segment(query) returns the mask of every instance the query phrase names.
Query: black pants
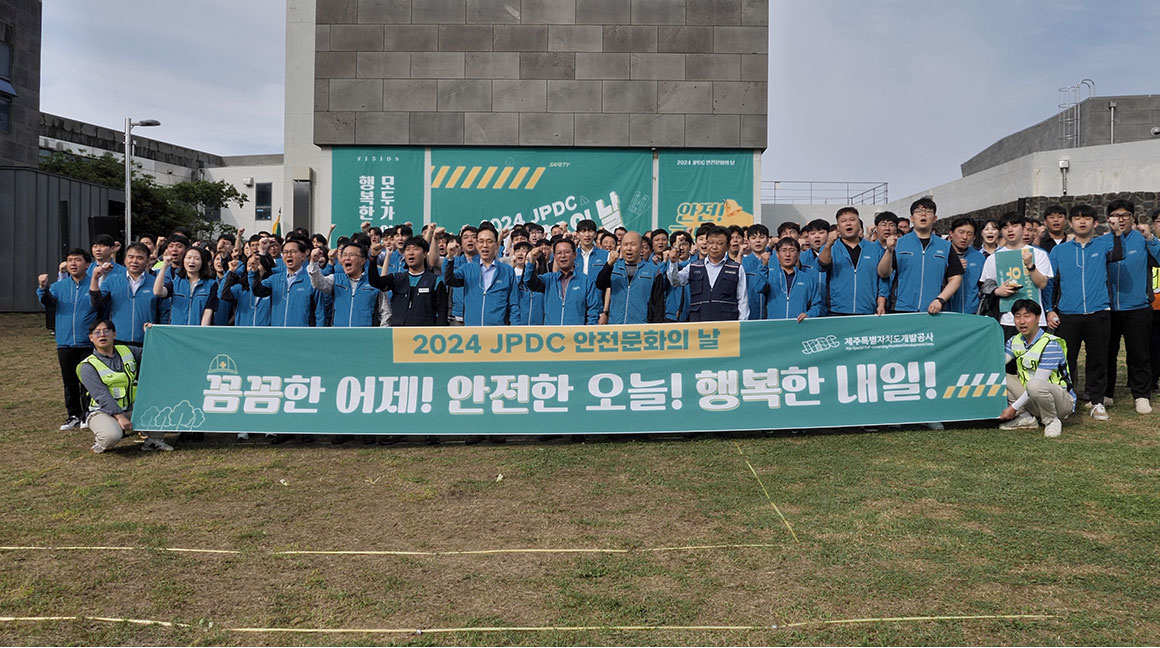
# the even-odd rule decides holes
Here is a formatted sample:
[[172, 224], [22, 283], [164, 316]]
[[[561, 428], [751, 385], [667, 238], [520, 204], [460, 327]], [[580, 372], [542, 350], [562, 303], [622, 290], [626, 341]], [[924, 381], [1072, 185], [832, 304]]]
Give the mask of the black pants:
[[1151, 354], [1152, 387], [1155, 388], [1156, 383], [1160, 381], [1160, 310], [1153, 310], [1151, 336], [1150, 346]]
[[[1019, 334], [1017, 329], [1013, 326], [1001, 325], [1005, 342], [1010, 339]], [[1010, 375], [1017, 375], [1017, 370], [1016, 361], [1012, 358], [1005, 366], [1005, 372]]]
[[78, 364], [92, 353], [92, 347], [57, 347], [58, 358], [64, 390], [64, 398], [68, 416], [82, 418], [86, 409], [84, 400], [86, 395], [86, 391], [79, 379], [76, 371]]
[[1089, 401], [1095, 404], [1101, 403], [1108, 384], [1108, 345], [1111, 316], [1110, 310], [1083, 315], [1070, 315], [1060, 314], [1060, 324], [1054, 333], [1066, 342], [1068, 368], [1074, 382], [1078, 382], [1077, 364], [1081, 343], [1085, 349], [1085, 392]]
[[1111, 311], [1110, 334], [1107, 357], [1107, 373], [1106, 396], [1111, 397], [1116, 384], [1117, 374], [1117, 359], [1120, 347], [1120, 338], [1123, 337], [1126, 352], [1127, 382], [1133, 398], [1145, 398], [1149, 396], [1151, 383], [1150, 348], [1152, 321], [1153, 316], [1151, 307], [1127, 311]]

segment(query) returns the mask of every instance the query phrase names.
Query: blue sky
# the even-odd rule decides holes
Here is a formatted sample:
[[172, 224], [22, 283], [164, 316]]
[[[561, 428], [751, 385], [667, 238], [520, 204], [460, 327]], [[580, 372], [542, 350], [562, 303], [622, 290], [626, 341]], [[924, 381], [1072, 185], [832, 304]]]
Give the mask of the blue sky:
[[[1116, 0], [1102, 3], [1067, 0], [771, 0], [769, 148], [763, 159], [763, 178], [787, 180], [887, 181], [895, 198], [958, 178], [960, 164], [999, 138], [1053, 115], [1059, 102], [1057, 89], [1090, 77], [1099, 95], [1160, 93], [1160, 66], [1154, 50], [1160, 17], [1160, 1]], [[146, 132], [158, 139], [226, 155], [282, 151], [285, 0], [200, 0], [193, 2], [142, 0], [47, 0], [44, 5], [41, 103], [44, 111], [119, 129], [125, 117], [161, 119], [163, 125]]]

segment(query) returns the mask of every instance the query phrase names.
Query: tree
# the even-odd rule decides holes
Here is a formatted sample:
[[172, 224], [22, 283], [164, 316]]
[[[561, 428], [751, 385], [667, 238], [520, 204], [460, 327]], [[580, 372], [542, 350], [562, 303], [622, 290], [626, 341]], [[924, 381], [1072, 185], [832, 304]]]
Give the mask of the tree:
[[[177, 228], [186, 228], [198, 236], [213, 236], [220, 233], [234, 233], [234, 226], [206, 219], [206, 213], [223, 208], [232, 203], [242, 206], [249, 198], [226, 181], [189, 180], [169, 186], [159, 185], [152, 175], [141, 172], [135, 163], [131, 173], [132, 211], [135, 232], [167, 235]], [[110, 153], [97, 157], [78, 155], [70, 151], [53, 153], [41, 158], [40, 168], [46, 171], [104, 185], [116, 189], [124, 189], [124, 164]]]

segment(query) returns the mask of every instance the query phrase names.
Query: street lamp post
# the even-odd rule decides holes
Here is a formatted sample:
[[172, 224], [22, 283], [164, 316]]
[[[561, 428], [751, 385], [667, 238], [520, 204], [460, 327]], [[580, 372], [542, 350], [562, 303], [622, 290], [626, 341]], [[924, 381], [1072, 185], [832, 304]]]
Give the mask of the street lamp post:
[[125, 176], [124, 191], [125, 195], [124, 206], [125, 229], [124, 243], [126, 247], [132, 242], [131, 219], [131, 157], [132, 153], [131, 134], [132, 128], [138, 126], [145, 127], [160, 126], [159, 120], [148, 119], [133, 123], [130, 117], [125, 117], [124, 143], [125, 147], [124, 156]]

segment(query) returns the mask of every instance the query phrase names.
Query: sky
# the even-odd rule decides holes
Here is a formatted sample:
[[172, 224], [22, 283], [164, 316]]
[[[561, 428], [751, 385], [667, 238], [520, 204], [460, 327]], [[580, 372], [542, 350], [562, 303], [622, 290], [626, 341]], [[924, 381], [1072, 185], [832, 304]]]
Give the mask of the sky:
[[[770, 0], [769, 148], [763, 157], [762, 175], [765, 180], [888, 181], [892, 198], [906, 196], [959, 178], [962, 163], [1000, 138], [1052, 116], [1058, 109], [1060, 88], [1091, 78], [1099, 95], [1160, 93], [1160, 75], [1153, 50], [1160, 24], [1160, 3], [1153, 0], [1078, 1], [1074, 0]], [[160, 119], [161, 127], [135, 131], [148, 137], [222, 155], [282, 152], [284, 99], [285, 0], [101, 0], [49, 0], [44, 3], [41, 111], [122, 130], [125, 117]]]

